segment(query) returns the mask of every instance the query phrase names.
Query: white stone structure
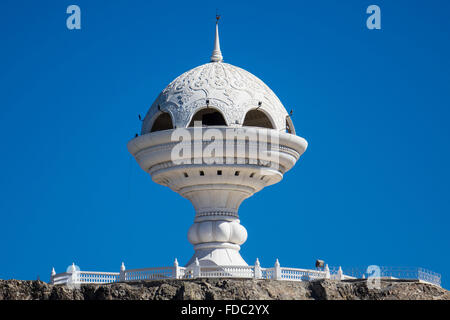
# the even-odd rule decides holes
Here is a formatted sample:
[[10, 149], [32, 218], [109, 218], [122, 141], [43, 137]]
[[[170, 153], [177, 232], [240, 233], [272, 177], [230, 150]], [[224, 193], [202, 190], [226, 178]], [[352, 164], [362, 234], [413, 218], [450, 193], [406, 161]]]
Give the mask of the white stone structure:
[[[281, 281], [312, 281], [320, 279], [328, 279], [340, 281], [360, 279], [366, 279], [365, 274], [369, 269], [365, 269], [359, 270], [359, 275], [352, 275], [344, 274], [342, 268], [333, 267], [329, 268], [327, 264], [323, 270], [315, 269], [305, 269], [285, 267], [281, 267], [277, 258], [273, 267], [265, 268], [261, 266], [258, 258], [253, 266], [200, 266], [198, 258], [188, 267], [180, 267], [176, 258], [172, 266], [135, 269], [126, 270], [123, 262], [120, 268], [120, 272], [81, 271], [73, 265], [68, 268], [66, 272], [56, 274], [53, 268], [50, 277], [50, 283], [57, 285], [68, 285], [72, 288], [76, 288], [78, 285], [90, 283], [101, 284], [119, 282], [132, 282], [146, 280], [177, 279], [214, 278], [236, 278], [276, 280]], [[376, 277], [368, 278], [368, 282], [378, 279], [409, 279], [441, 287], [441, 275], [422, 268], [403, 268], [381, 267], [379, 268], [384, 271]]]
[[[144, 171], [150, 174], [154, 182], [168, 187], [191, 201], [196, 211], [194, 222], [188, 232], [188, 240], [194, 245], [195, 253], [186, 266], [191, 266], [197, 258], [201, 266], [247, 266], [239, 253], [240, 247], [247, 239], [247, 230], [240, 224], [238, 209], [242, 201], [267, 186], [280, 182], [284, 174], [293, 167], [308, 146], [306, 140], [296, 135], [289, 116], [279, 99], [260, 79], [245, 70], [223, 62], [219, 41], [218, 26], [216, 22], [216, 36], [211, 61], [184, 73], [169, 84], [159, 95], [143, 120], [141, 135], [128, 142], [128, 149]], [[178, 135], [184, 135], [181, 143]], [[175, 152], [184, 146], [183, 152]]]
[[[211, 62], [195, 68], [179, 76], [164, 89], [152, 105], [143, 122], [141, 135], [128, 142], [128, 149], [144, 171], [148, 172], [156, 183], [167, 186], [192, 202], [196, 212], [194, 223], [188, 231], [188, 239], [194, 246], [195, 253], [185, 267], [180, 267], [176, 258], [172, 266], [135, 269], [127, 270], [123, 262], [118, 272], [81, 271], [74, 263], [64, 272], [58, 273], [52, 268], [50, 279], [52, 284], [63, 284], [72, 286], [87, 283], [107, 283], [162, 279], [184, 279], [226, 277], [281, 280], [279, 281], [308, 281], [320, 279], [344, 280], [372, 278], [368, 269], [343, 271], [341, 267], [330, 267], [326, 264], [322, 269], [306, 269], [282, 267], [277, 259], [272, 267], [262, 267], [258, 258], [252, 266], [247, 264], [239, 254], [240, 246], [247, 240], [247, 230], [240, 224], [238, 209], [242, 201], [267, 186], [280, 182], [284, 174], [293, 167], [307, 147], [307, 142], [297, 135], [289, 115], [275, 94], [259, 79], [245, 70], [223, 62], [219, 41], [218, 25], [216, 23], [216, 33]], [[378, 277], [384, 279], [392, 278], [413, 279], [440, 286], [441, 275], [422, 268], [401, 268], [379, 267], [380, 271]]]

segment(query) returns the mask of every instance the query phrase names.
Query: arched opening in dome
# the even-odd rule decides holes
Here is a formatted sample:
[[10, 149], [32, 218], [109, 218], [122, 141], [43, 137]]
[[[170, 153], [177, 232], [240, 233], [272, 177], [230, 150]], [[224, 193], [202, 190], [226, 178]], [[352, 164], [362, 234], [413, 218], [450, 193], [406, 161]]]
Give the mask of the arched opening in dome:
[[173, 123], [170, 114], [165, 112], [162, 112], [156, 119], [153, 124], [150, 132], [154, 132], [158, 131], [167, 130], [173, 129]]
[[265, 128], [274, 129], [274, 126], [273, 126], [271, 121], [267, 115], [262, 111], [255, 109], [248, 111], [244, 119], [243, 126], [247, 126], [260, 127]]
[[202, 126], [227, 126], [226, 122], [222, 114], [217, 110], [213, 108], [208, 107], [200, 110], [194, 114], [189, 125], [189, 127], [194, 127], [195, 122], [201, 122]]

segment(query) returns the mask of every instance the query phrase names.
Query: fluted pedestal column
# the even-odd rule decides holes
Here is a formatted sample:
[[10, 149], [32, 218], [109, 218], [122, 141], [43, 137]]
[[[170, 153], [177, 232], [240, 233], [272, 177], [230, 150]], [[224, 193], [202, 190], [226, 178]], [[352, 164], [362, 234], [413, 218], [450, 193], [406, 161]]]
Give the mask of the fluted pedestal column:
[[204, 185], [186, 188], [186, 190], [180, 190], [181, 195], [191, 200], [196, 210], [196, 215], [194, 221], [188, 232], [188, 239], [194, 246], [195, 253], [186, 265], [188, 266], [194, 263], [197, 257], [201, 266], [224, 265], [248, 265], [239, 253], [240, 247], [247, 239], [247, 231], [240, 223], [238, 212], [238, 207], [244, 199], [252, 195], [254, 191], [246, 186], [232, 185], [227, 185]]

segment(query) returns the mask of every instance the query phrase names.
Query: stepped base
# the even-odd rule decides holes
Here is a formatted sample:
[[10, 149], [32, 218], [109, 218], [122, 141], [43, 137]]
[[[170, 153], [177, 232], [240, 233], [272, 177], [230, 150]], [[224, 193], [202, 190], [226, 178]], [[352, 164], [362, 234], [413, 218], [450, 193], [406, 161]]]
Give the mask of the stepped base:
[[201, 249], [197, 250], [186, 265], [188, 267], [194, 265], [196, 258], [198, 258], [200, 266], [248, 266], [248, 265], [237, 250], [229, 248], [208, 248], [206, 249]]

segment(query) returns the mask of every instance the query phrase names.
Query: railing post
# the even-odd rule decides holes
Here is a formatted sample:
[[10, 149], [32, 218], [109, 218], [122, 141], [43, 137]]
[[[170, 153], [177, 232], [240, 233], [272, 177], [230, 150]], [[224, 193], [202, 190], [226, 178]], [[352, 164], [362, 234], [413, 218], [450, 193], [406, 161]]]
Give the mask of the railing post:
[[193, 269], [193, 278], [197, 278], [200, 277], [200, 267], [198, 258], [196, 258], [195, 263]]
[[123, 261], [120, 268], [120, 270], [119, 281], [121, 282], [125, 282], [126, 278], [126, 269]]
[[278, 259], [277, 258], [274, 266], [274, 268], [273, 279], [276, 280], [281, 280], [281, 269], [280, 264]]
[[340, 265], [338, 271], [337, 276], [337, 280], [341, 281], [344, 280], [344, 276], [343, 271]]
[[262, 273], [260, 263], [258, 258], [257, 257], [254, 267], [254, 278], [257, 279], [261, 279], [262, 277]]
[[325, 279], [330, 279], [331, 277], [329, 268], [328, 264], [326, 264], [325, 269]]
[[180, 271], [179, 264], [177, 260], [177, 258], [175, 258], [174, 263], [174, 273], [173, 275], [175, 279], [179, 279], [181, 276]]
[[53, 284], [54, 284], [54, 278], [56, 274], [54, 267], [52, 267], [51, 275], [50, 279], [50, 283]]

